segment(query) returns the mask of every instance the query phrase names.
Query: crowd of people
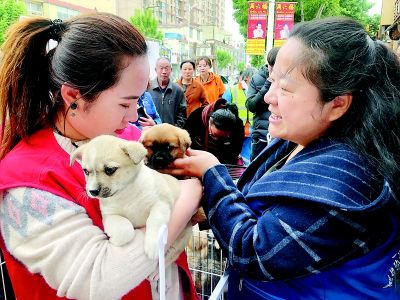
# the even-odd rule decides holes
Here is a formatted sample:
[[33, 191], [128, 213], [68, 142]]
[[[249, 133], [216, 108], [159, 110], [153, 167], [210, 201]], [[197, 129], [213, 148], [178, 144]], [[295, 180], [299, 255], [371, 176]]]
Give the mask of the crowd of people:
[[[400, 224], [400, 62], [394, 51], [381, 42], [371, 38], [360, 24], [348, 18], [328, 18], [299, 23], [292, 28], [286, 42], [268, 53], [267, 64], [260, 69], [246, 68], [240, 75], [239, 82], [226, 88], [218, 75], [211, 71], [213, 62], [207, 56], [181, 62], [179, 79], [174, 83], [171, 78], [172, 68], [169, 58], [160, 57], [155, 64], [156, 78], [150, 81], [146, 41], [140, 32], [127, 21], [112, 14], [98, 13], [78, 16], [63, 22], [34, 17], [22, 19], [12, 26], [3, 45], [0, 69], [0, 218], [0, 245], [17, 299], [157, 299], [158, 292], [157, 262], [146, 257], [143, 246], [146, 227], [138, 229], [133, 240], [123, 247], [111, 245], [104, 230], [98, 201], [86, 196], [84, 171], [78, 162], [70, 167], [70, 154], [80, 145], [100, 135], [107, 134], [137, 141], [142, 130], [160, 123], [167, 123], [186, 129], [191, 136], [192, 144], [185, 157], [174, 161], [164, 172], [184, 179], [180, 180], [181, 194], [174, 206], [168, 227], [167, 249], [202, 205], [209, 224], [228, 262], [229, 284], [226, 299], [395, 299], [399, 298]], [[166, 299], [198, 299], [184, 251], [171, 266], [171, 277], [167, 284]], [[226, 165], [238, 164], [248, 122], [252, 124], [251, 162], [237, 183], [231, 179]], [[59, 42], [55, 48], [47, 50], [50, 38]]]

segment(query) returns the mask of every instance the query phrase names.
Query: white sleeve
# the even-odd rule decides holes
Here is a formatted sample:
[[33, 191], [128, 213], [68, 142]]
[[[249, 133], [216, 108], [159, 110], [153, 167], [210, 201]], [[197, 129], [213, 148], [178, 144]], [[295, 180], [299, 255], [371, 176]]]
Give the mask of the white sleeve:
[[56, 290], [58, 296], [76, 299], [119, 299], [155, 271], [157, 266], [157, 261], [149, 260], [145, 254], [143, 248], [144, 232], [137, 229], [135, 237], [130, 243], [121, 247], [113, 246], [108, 240], [104, 232], [94, 225], [86, 213], [83, 207], [47, 192], [31, 188], [15, 188], [7, 191], [0, 202], [1, 231], [8, 251], [18, 260], [26, 266], [30, 272], [41, 274], [49, 285]]

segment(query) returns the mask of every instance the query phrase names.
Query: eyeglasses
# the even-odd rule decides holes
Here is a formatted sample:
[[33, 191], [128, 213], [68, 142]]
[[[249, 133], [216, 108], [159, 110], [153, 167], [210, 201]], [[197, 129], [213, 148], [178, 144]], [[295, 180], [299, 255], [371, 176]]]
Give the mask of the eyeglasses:
[[221, 130], [217, 128], [211, 123], [209, 123], [209, 127], [208, 128], [209, 132], [209, 136], [215, 140], [225, 140], [229, 138], [231, 134], [229, 131], [227, 131]]

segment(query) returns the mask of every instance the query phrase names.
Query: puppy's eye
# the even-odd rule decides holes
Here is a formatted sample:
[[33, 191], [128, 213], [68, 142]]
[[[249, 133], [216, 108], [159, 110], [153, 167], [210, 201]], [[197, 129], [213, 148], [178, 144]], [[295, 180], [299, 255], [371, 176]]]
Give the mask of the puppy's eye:
[[115, 167], [105, 167], [104, 172], [105, 170], [106, 175], [110, 176], [115, 173], [115, 171], [119, 168]]
[[87, 169], [83, 169], [83, 170], [86, 176], [87, 175], [88, 176], [89, 175], [89, 171]]

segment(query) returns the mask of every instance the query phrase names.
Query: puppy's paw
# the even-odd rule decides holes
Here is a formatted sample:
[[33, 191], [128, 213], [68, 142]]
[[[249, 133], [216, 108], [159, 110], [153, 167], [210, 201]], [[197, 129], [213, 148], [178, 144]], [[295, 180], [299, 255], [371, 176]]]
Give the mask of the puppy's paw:
[[158, 259], [159, 255], [158, 256], [159, 252], [158, 242], [156, 238], [146, 236], [145, 241], [144, 250], [146, 254], [149, 258], [154, 260]]
[[112, 234], [111, 235], [109, 234], [110, 239], [109, 239], [112, 244], [116, 246], [122, 246], [126, 244], [132, 240], [134, 238], [135, 232], [134, 230], [130, 230], [132, 231], [119, 232], [115, 232]]

